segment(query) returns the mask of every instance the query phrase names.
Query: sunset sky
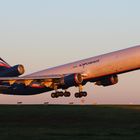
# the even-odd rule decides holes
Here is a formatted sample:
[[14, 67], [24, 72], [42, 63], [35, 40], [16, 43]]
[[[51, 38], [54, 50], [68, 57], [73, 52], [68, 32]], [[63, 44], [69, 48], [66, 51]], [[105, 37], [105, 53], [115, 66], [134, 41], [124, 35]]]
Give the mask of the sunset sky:
[[[27, 74], [40, 70], [74, 61], [122, 49], [140, 44], [140, 0], [26, 0], [22, 1], [18, 0], [0, 0], [0, 56], [12, 65], [19, 64], [24, 64]], [[92, 83], [88, 83], [85, 87], [85, 90], [89, 93], [88, 97], [84, 98], [86, 104], [91, 104], [96, 102], [99, 104], [126, 104], [131, 103], [140, 104], [140, 71], [136, 71], [125, 74], [119, 76], [119, 82], [117, 85], [105, 88], [96, 86]], [[81, 99], [75, 99], [73, 96], [70, 98], [50, 99], [50, 93], [51, 92], [33, 96], [22, 97], [24, 96], [0, 95], [0, 103], [14, 103], [21, 101], [24, 103], [41, 103], [45, 102], [56, 103], [64, 103], [66, 104], [70, 102], [81, 103]], [[71, 88], [70, 91], [74, 93], [79, 89]]]

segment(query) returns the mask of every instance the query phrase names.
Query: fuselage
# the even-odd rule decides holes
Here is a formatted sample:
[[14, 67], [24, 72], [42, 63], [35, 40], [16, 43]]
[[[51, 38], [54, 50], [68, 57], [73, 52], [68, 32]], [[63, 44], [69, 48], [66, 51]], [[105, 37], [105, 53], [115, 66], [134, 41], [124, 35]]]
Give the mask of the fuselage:
[[53, 68], [47, 69], [37, 72], [33, 73], [27, 76], [41, 76], [57, 74], [56, 75], [62, 74], [73, 73], [82, 73], [86, 75], [85, 78], [86, 79], [92, 79], [96, 78], [113, 74], [117, 74], [126, 72], [138, 69], [140, 69], [140, 46], [137, 46], [129, 48], [122, 50], [117, 51], [110, 53], [101, 55], [82, 60], [67, 64], [59, 66]]

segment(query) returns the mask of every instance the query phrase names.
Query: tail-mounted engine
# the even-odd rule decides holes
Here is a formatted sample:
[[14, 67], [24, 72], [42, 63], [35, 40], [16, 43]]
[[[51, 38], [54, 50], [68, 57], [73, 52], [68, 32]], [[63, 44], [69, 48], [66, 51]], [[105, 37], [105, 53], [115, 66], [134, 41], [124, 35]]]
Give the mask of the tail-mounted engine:
[[96, 85], [101, 86], [108, 86], [113, 85], [118, 83], [118, 76], [117, 75], [114, 75], [106, 77], [101, 80], [96, 82]]
[[24, 67], [23, 65], [15, 65], [15, 66], [8, 68], [7, 68], [4, 70], [0, 72], [0, 77], [13, 77], [21, 75], [25, 72]]
[[83, 78], [81, 74], [70, 74], [72, 75], [65, 76], [62, 81], [62, 84], [64, 89], [67, 88], [74, 86], [78, 86], [78, 85], [82, 84], [83, 80]]

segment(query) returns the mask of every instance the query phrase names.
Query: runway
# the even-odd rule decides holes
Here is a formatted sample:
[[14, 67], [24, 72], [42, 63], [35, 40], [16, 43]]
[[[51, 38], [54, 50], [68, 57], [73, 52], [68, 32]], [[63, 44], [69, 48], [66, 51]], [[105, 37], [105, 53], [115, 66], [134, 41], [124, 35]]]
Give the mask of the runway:
[[131, 140], [135, 140], [140, 139], [140, 105], [127, 106], [129, 105], [107, 105], [81, 106], [69, 105], [71, 106], [57, 105], [0, 105], [0, 139], [3, 140], [15, 139], [22, 140], [28, 139], [39, 140], [56, 140], [54, 139], [61, 140], [92, 140], [90, 139], [99, 140], [118, 140], [122, 139]]

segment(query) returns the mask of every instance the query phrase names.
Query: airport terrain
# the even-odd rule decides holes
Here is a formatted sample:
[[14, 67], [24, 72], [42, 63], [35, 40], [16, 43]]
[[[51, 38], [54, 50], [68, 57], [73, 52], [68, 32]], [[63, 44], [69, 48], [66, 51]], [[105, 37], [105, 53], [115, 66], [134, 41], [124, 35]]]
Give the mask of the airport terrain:
[[56, 140], [54, 139], [61, 140], [88, 140], [92, 139], [97, 140], [140, 140], [140, 105], [134, 105], [130, 106], [126, 105], [99, 105], [87, 106], [81, 105], [77, 106], [73, 105], [68, 106], [60, 105], [0, 105], [0, 140], [16, 140], [14, 139], [22, 140], [26, 140], [30, 139], [37, 140]]

